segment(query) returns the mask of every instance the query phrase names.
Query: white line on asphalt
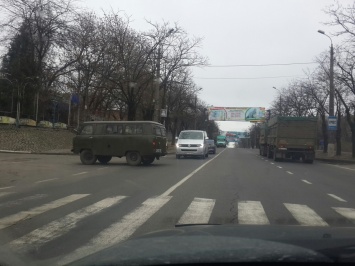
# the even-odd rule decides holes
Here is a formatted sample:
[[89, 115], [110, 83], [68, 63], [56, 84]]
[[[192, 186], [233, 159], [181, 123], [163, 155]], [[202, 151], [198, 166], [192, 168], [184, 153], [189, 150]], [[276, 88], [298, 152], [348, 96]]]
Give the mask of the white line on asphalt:
[[215, 200], [213, 199], [199, 198], [194, 198], [194, 199], [182, 216], [179, 220], [177, 224], [206, 224], [208, 223], [215, 204]]
[[58, 179], [59, 178], [52, 178], [50, 179], [43, 180], [39, 181], [34, 182], [36, 183], [39, 183], [51, 181]]
[[10, 186], [6, 187], [0, 187], [0, 190], [3, 190], [13, 188], [15, 186]]
[[264, 160], [267, 162], [268, 162], [268, 160]]
[[71, 253], [67, 255], [61, 260], [57, 263], [60, 265], [65, 265], [84, 257], [102, 250], [127, 239], [142, 225], [171, 199], [171, 196], [166, 196], [164, 197], [160, 196], [155, 198], [150, 198], [143, 202], [142, 205], [126, 215], [121, 219], [117, 222], [113, 224], [109, 227], [102, 231], [95, 237], [86, 245], [77, 249]]
[[125, 198], [125, 196], [116, 196], [118, 197], [107, 198], [81, 209], [67, 215], [44, 226], [33, 231], [28, 234], [21, 237], [11, 242], [10, 246], [19, 250], [24, 251], [32, 249], [37, 250], [44, 244], [57, 238], [75, 228], [78, 222], [83, 219], [91, 215], [93, 215], [102, 211], [105, 209], [117, 204]]
[[196, 173], [209, 163], [215, 159], [227, 149], [224, 149], [224, 150], [216, 155], [216, 156], [209, 160], [205, 163], [196, 169], [192, 172], [177, 183], [164, 192], [161, 196], [168, 196], [170, 194], [177, 188], [190, 178]]
[[13, 193], [14, 192], [0, 192], [0, 197], [2, 197]]
[[280, 166], [276, 166], [281, 169], [283, 168]]
[[97, 170], [101, 170], [109, 168], [110, 167], [100, 167], [102, 168], [98, 168]]
[[73, 176], [82, 175], [82, 174], [86, 174], [88, 172], [81, 172], [79, 173], [73, 174]]
[[334, 210], [343, 216], [350, 220], [354, 223], [355, 223], [355, 209], [351, 208], [345, 208], [337, 207], [333, 207]]
[[340, 168], [348, 170], [355, 171], [355, 169], [341, 166], [337, 165], [333, 165], [329, 164], [329, 165]]
[[38, 207], [33, 208], [27, 211], [23, 211], [0, 219], [0, 229], [2, 229], [12, 225], [18, 222], [28, 219], [45, 212], [54, 209], [72, 202], [76, 200], [80, 199], [89, 195], [90, 194], [74, 194], [54, 201], [43, 205]]
[[34, 195], [18, 199], [13, 201], [5, 202], [0, 204], [0, 207], [9, 207], [22, 204], [24, 202], [28, 202], [30, 200], [34, 200], [43, 198], [49, 196], [46, 194], [36, 194]]
[[308, 184], [312, 184], [312, 183], [306, 180], [302, 180], [303, 182]]
[[273, 164], [275, 163], [271, 162], [272, 165], [275, 165]]
[[286, 171], [288, 174], [293, 175], [293, 173], [289, 171]]
[[241, 201], [239, 202], [238, 203], [238, 220], [239, 224], [256, 224], [260, 225], [264, 224], [270, 224], [263, 207], [261, 203], [258, 201]]
[[339, 201], [343, 202], [347, 202], [347, 201], [333, 194], [326, 194], [333, 198]]
[[306, 205], [292, 204], [284, 203], [285, 206], [290, 212], [293, 216], [301, 225], [310, 226], [328, 226], [328, 225], [314, 210], [310, 208]]

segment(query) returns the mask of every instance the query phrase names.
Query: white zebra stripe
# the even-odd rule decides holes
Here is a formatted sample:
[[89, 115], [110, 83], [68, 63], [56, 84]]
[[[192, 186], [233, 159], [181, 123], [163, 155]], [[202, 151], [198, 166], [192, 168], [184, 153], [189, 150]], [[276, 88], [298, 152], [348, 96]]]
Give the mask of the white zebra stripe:
[[310, 226], [328, 226], [328, 224], [312, 209], [307, 206], [308, 205], [292, 204], [284, 203], [285, 206], [290, 212], [293, 216], [301, 225]]
[[194, 199], [182, 216], [178, 222], [178, 224], [204, 224], [208, 223], [213, 209], [215, 204], [215, 199], [195, 198]]
[[334, 207], [333, 208], [336, 212], [350, 220], [354, 223], [355, 223], [355, 209], [351, 208]]
[[73, 252], [69, 254], [62, 259], [57, 263], [60, 265], [65, 265], [84, 257], [109, 247], [122, 241], [127, 239], [142, 225], [153, 215], [171, 199], [171, 196], [161, 196], [154, 198], [150, 198], [143, 202], [142, 205], [130, 213], [126, 215], [120, 220], [101, 232], [95, 237], [86, 245], [77, 249]]
[[261, 225], [270, 224], [263, 207], [261, 203], [258, 201], [240, 201], [238, 204], [238, 220], [239, 224], [256, 224]]
[[105, 209], [117, 204], [125, 198], [125, 196], [116, 196], [118, 197], [107, 198], [84, 208], [69, 214], [64, 217], [50, 223], [46, 225], [41, 228], [39, 228], [24, 236], [11, 242], [10, 246], [18, 250], [32, 249], [36, 249], [47, 242], [51, 241], [70, 231], [72, 229], [76, 227], [77, 222], [87, 217], [95, 214], [100, 212]]
[[0, 229], [2, 229], [12, 225], [16, 223], [33, 217], [43, 213], [50, 210], [54, 209], [72, 202], [87, 196], [90, 194], [74, 194], [54, 201], [35, 208], [33, 208], [27, 211], [23, 211], [6, 217], [0, 219]]

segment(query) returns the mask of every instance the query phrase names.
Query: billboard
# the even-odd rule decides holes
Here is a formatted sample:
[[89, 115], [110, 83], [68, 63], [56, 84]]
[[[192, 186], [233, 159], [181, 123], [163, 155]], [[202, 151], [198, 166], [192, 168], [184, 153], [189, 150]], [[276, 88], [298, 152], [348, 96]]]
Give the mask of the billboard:
[[209, 107], [209, 120], [222, 121], [246, 121], [257, 122], [261, 121], [265, 119], [265, 107]]

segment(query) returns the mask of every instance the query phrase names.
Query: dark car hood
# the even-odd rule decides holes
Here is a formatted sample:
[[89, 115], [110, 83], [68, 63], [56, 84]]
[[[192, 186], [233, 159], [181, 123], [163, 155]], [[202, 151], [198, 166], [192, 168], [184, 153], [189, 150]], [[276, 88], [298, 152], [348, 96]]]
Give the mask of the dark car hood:
[[117, 265], [150, 265], [173, 264], [208, 263], [255, 262], [330, 262], [334, 261], [355, 262], [355, 228], [350, 228], [285, 226], [215, 225], [195, 225], [193, 226], [180, 226], [174, 229], [154, 232], [116, 245], [72, 263], [71, 265], [106, 265], [110, 264]]

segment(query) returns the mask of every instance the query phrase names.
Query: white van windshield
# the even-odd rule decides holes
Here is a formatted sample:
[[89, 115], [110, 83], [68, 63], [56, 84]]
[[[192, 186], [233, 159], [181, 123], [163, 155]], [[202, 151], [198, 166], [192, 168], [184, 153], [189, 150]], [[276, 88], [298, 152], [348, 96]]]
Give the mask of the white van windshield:
[[179, 138], [180, 139], [203, 139], [203, 133], [201, 132], [181, 132]]

